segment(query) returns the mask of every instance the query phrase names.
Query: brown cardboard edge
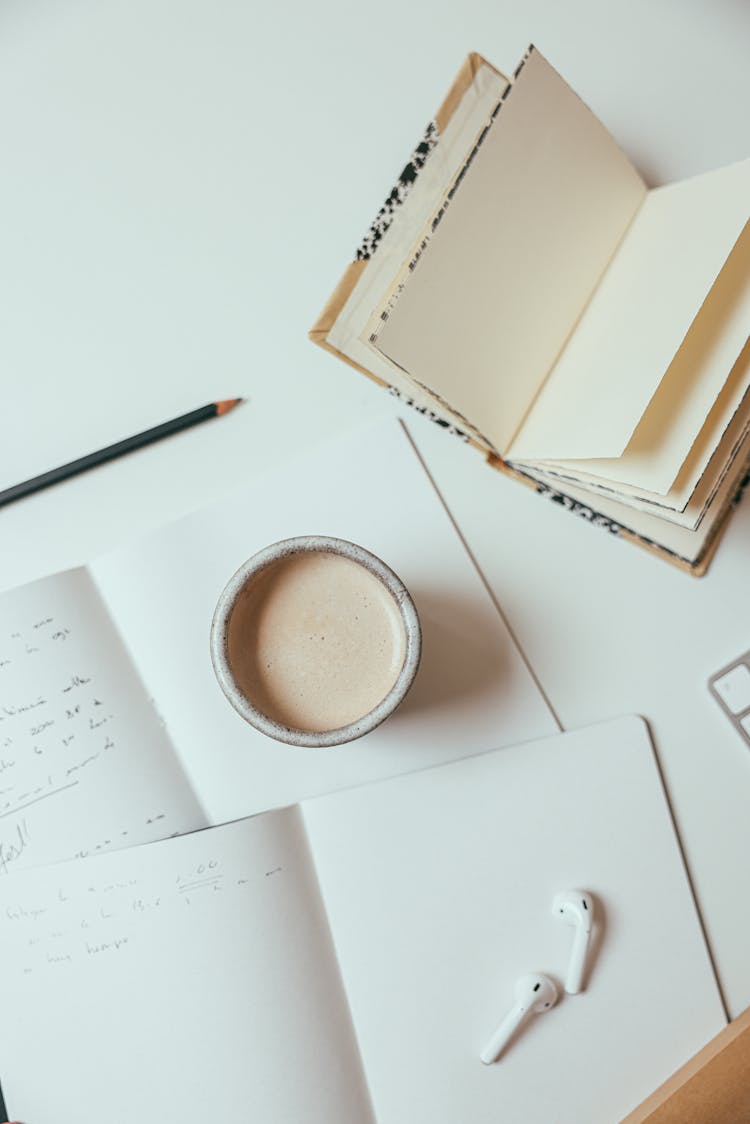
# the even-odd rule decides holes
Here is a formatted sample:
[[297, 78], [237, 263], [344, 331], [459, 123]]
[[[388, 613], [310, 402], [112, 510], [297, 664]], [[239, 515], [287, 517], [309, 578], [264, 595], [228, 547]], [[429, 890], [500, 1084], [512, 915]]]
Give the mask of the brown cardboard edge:
[[332, 327], [360, 277], [368, 264], [366, 260], [358, 260], [350, 263], [315, 323], [308, 333], [308, 338], [314, 343], [326, 350], [375, 382], [378, 386], [387, 387], [387, 383], [372, 372], [356, 362], [329, 343], [327, 337]]
[[[308, 337], [312, 342], [324, 345], [326, 338], [367, 265], [367, 260], [356, 260], [349, 264], [314, 324], [308, 333]], [[341, 354], [336, 349], [328, 348], [337, 354]]]
[[[626, 527], [620, 527], [617, 533], [617, 537], [628, 541], [669, 563], [683, 572], [697, 579], [705, 575], [716, 552], [722, 535], [728, 523], [729, 517], [734, 507], [734, 493], [730, 493], [723, 510], [717, 519], [712, 533], [705, 545], [702, 553], [693, 564], [657, 544], [648, 541]], [[490, 466], [517, 480], [537, 492], [537, 482], [514, 469], [499, 457], [489, 453], [486, 459]], [[592, 503], [591, 509], [596, 515], [596, 509]], [[565, 495], [564, 489], [560, 489], [560, 494]]]
[[507, 77], [480, 54], [472, 51], [467, 57], [452, 84], [446, 96], [435, 114], [435, 119], [440, 133], [442, 133], [451, 120], [456, 109], [467, 90], [473, 82], [480, 68], [485, 65], [496, 74], [507, 81]]
[[[706, 1066], [719, 1056], [740, 1037], [750, 1031], [750, 1007], [716, 1035], [686, 1063], [634, 1110], [621, 1120], [621, 1124], [645, 1124], [654, 1114], [667, 1105], [670, 1099], [681, 1090], [685, 1089], [693, 1080], [697, 1079]], [[716, 1090], [716, 1099], [712, 1099], [711, 1113], [721, 1112], [721, 1106], [718, 1099], [722, 1090]], [[700, 1120], [705, 1124], [724, 1120], [724, 1116], [712, 1115], [711, 1117], [701, 1116]], [[691, 1117], [694, 1122], [698, 1124], [698, 1118]]]

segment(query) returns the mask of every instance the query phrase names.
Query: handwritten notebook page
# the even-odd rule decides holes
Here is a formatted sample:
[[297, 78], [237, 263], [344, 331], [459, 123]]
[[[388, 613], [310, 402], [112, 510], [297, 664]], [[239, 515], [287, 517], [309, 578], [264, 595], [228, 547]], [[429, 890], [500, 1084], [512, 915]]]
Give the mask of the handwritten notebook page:
[[[96, 562], [91, 570], [162, 715], [192, 783], [213, 822], [221, 822], [323, 793], [557, 731], [557, 725], [401, 425], [390, 421], [358, 432], [252, 484], [222, 504], [198, 512]], [[417, 679], [401, 709], [373, 733], [349, 745], [311, 752], [271, 741], [244, 722], [229, 705], [217, 685], [210, 662], [208, 638], [213, 609], [227, 580], [248, 557], [274, 541], [301, 534], [325, 534], [350, 539], [372, 550], [396, 570], [414, 596], [423, 628], [423, 657]]]
[[[724, 1015], [646, 729], [641, 719], [628, 718], [305, 803], [304, 817], [379, 1124], [496, 1124], [499, 1119], [535, 1124], [617, 1121], [724, 1025]], [[592, 891], [604, 917], [597, 933], [586, 991], [577, 998], [564, 997], [549, 1013], [532, 1019], [497, 1066], [482, 1066], [478, 1054], [512, 1004], [514, 982], [523, 972], [544, 971], [561, 983], [570, 954], [572, 930], [556, 923], [551, 910], [554, 893], [576, 886]]]
[[133, 1124], [172, 1124], [193, 1119], [233, 1124], [277, 1121], [292, 1124], [365, 1124], [372, 1119], [347, 1007], [298, 811], [291, 809], [163, 843], [33, 872], [0, 883], [0, 929], [3, 1018], [0, 1022], [0, 1075], [10, 1113], [34, 1124]]
[[0, 595], [0, 875], [21, 868], [143, 842], [205, 825], [206, 819], [93, 581], [85, 570], [77, 568]]

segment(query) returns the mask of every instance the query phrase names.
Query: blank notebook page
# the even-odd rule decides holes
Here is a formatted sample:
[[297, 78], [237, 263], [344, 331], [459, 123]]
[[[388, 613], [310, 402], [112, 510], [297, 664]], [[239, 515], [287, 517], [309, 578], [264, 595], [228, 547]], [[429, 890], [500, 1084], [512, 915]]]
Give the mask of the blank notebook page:
[[[641, 718], [623, 719], [306, 803], [304, 815], [379, 1124], [497, 1124], [498, 1120], [537, 1124], [617, 1121], [726, 1024], [724, 1014], [646, 728]], [[570, 953], [572, 929], [556, 923], [551, 911], [554, 894], [574, 886], [592, 891], [604, 920], [596, 936], [586, 990], [577, 998], [565, 997], [548, 1014], [532, 1018], [498, 1065], [482, 1066], [478, 1054], [512, 1003], [514, 980], [525, 971], [544, 971], [561, 981]]]

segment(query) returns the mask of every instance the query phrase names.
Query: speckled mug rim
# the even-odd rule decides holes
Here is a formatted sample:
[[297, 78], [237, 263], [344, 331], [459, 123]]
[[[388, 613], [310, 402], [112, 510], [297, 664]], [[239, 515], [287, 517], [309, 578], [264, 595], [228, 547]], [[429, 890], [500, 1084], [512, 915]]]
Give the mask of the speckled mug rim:
[[[403, 582], [389, 566], [368, 550], [347, 540], [326, 536], [307, 535], [282, 540], [266, 547], [249, 558], [234, 574], [221, 593], [214, 612], [210, 634], [210, 652], [215, 675], [228, 701], [249, 724], [275, 740], [300, 747], [317, 748], [340, 745], [358, 738], [370, 732], [383, 722], [402, 702], [416, 676], [421, 654], [421, 628], [415, 605]], [[256, 707], [240, 689], [231, 671], [227, 649], [229, 622], [240, 592], [260, 571], [286, 557], [303, 552], [321, 552], [338, 554], [363, 566], [384, 585], [397, 604], [405, 631], [406, 651], [403, 665], [391, 690], [374, 708], [350, 724], [330, 730], [316, 732], [297, 729], [275, 721]]]

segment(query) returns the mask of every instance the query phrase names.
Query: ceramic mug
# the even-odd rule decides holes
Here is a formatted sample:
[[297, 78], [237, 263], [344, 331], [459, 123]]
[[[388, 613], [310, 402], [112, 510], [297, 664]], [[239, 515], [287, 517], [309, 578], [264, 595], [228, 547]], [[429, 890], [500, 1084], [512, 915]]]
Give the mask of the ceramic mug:
[[230, 703], [246, 721], [268, 736], [293, 745], [309, 747], [337, 746], [367, 734], [388, 717], [403, 700], [416, 675], [421, 652], [421, 631], [416, 608], [403, 582], [381, 559], [362, 547], [342, 539], [319, 536], [305, 536], [280, 541], [256, 553], [238, 569], [219, 597], [212, 622], [210, 644], [213, 665], [219, 684]]

